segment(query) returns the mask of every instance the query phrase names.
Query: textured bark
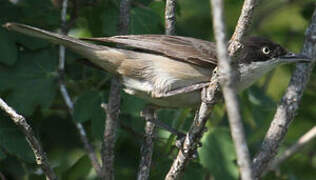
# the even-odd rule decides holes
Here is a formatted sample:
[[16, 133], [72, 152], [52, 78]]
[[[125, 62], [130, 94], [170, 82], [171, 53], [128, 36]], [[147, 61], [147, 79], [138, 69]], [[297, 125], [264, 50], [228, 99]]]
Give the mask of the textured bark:
[[236, 25], [234, 33], [231, 38], [228, 50], [230, 56], [235, 56], [240, 48], [242, 47], [242, 44], [240, 43], [242, 40], [248, 33], [253, 20], [254, 9], [259, 2], [261, 0], [245, 0], [243, 5], [240, 17], [239, 17], [237, 25]]
[[211, 81], [209, 87], [203, 89], [201, 94], [202, 98], [202, 102], [200, 106], [199, 110], [197, 110], [192, 124], [190, 129], [186, 135], [185, 139], [168, 173], [165, 178], [167, 180], [172, 180], [180, 178], [185, 168], [188, 163], [194, 156], [200, 143], [199, 143], [206, 129], [205, 125], [208, 119], [208, 116], [211, 110], [221, 97], [220, 89], [217, 75], [214, 73]]
[[147, 106], [143, 112], [142, 111], [142, 116], [143, 116], [146, 122], [145, 127], [145, 134], [144, 141], [141, 147], [141, 157], [137, 179], [140, 180], [145, 180], [149, 179], [151, 165], [152, 159], [153, 150], [154, 145], [153, 138], [155, 134], [155, 124], [150, 121], [156, 121], [157, 119], [157, 115], [154, 108]]
[[176, 13], [175, 15], [176, 7], [176, 0], [166, 0], [165, 13], [165, 34], [170, 35], [174, 35], [175, 33]]
[[[278, 149], [284, 138], [287, 132], [288, 128], [290, 124], [293, 120], [295, 116], [305, 88], [308, 81], [314, 65], [314, 60], [312, 63], [306, 64], [301, 63], [296, 65], [296, 68], [292, 76], [288, 87], [278, 107], [273, 120], [267, 132], [263, 142], [260, 150], [257, 154], [253, 160], [253, 166], [256, 177], [259, 178], [269, 165], [270, 161], [274, 158], [277, 153]], [[306, 55], [315, 59], [316, 55], [316, 10], [315, 10], [310, 24], [306, 31], [305, 38], [304, 46], [302, 50], [302, 54]]]
[[[182, 146], [182, 150], [179, 151], [177, 156], [174, 161], [165, 179], [169, 180], [178, 179], [183, 172], [185, 167], [192, 158], [193, 155], [196, 151], [200, 140], [203, 134], [208, 115], [212, 108], [217, 102], [221, 97], [220, 88], [217, 73], [216, 75], [216, 69], [212, 71], [215, 72], [212, 76], [212, 80], [210, 82], [210, 86], [202, 91], [202, 102], [198, 111], [195, 116], [194, 121], [189, 131], [186, 136], [185, 140]], [[245, 0], [242, 10], [242, 12], [237, 25], [235, 29], [235, 33], [231, 39], [230, 45], [228, 49], [230, 55], [235, 56], [241, 46], [240, 42], [248, 32], [249, 26], [252, 20], [253, 13], [255, 6], [259, 0]]]
[[280, 164], [297, 152], [302, 149], [305, 145], [311, 142], [314, 142], [312, 141], [316, 136], [316, 126], [313, 127], [313, 128], [309, 130], [309, 131], [299, 138], [299, 140], [294, 144], [286, 150], [277, 158], [273, 161], [269, 167], [266, 172], [269, 170], [276, 170], [278, 169]]
[[1, 109], [5, 112], [6, 112], [16, 125], [20, 128], [23, 133], [33, 152], [35, 157], [36, 162], [40, 167], [43, 171], [45, 175], [48, 180], [56, 180], [57, 178], [55, 173], [50, 165], [49, 166], [48, 160], [46, 154], [43, 149], [39, 142], [35, 136], [33, 131], [30, 125], [27, 123], [25, 118], [21, 115], [17, 114], [15, 110], [9, 106], [0, 98], [0, 109]]
[[248, 148], [241, 117], [239, 104], [237, 95], [236, 84], [233, 82], [238, 82], [237, 76], [234, 74], [238, 74], [237, 66], [234, 70], [232, 64], [232, 60], [228, 55], [226, 47], [227, 47], [225, 31], [224, 19], [223, 14], [223, 2], [220, 0], [211, 0], [212, 7], [214, 32], [217, 46], [218, 63], [219, 73], [220, 71], [221, 85], [222, 89], [229, 121], [231, 132], [234, 144], [241, 175], [241, 179], [245, 180], [249, 180], [254, 179], [253, 173], [252, 173], [250, 157]]
[[[120, 85], [118, 77], [114, 77], [111, 82], [111, 85], [109, 98], [109, 102], [107, 107], [105, 107], [107, 115], [106, 117], [105, 126], [104, 136], [102, 148], [102, 172], [104, 176], [104, 179], [109, 180], [114, 180], [114, 150], [116, 139], [116, 131], [119, 119], [120, 105]], [[120, 7], [120, 18], [118, 27], [119, 29], [119, 34], [128, 34], [129, 14], [131, 4], [131, 0], [121, 0]]]

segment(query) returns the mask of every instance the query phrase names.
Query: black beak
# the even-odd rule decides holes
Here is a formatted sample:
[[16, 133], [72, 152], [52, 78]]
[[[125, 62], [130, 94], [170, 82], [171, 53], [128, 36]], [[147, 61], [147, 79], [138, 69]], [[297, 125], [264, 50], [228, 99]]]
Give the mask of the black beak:
[[297, 54], [290, 52], [289, 51], [286, 55], [278, 57], [278, 59], [282, 61], [283, 62], [291, 63], [304, 62], [306, 63], [311, 62], [311, 58], [308, 57], [302, 54]]

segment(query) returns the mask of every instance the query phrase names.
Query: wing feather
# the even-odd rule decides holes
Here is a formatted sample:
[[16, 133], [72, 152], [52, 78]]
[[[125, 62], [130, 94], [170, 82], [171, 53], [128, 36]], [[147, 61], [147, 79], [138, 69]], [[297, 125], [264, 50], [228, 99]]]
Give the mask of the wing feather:
[[122, 45], [127, 47], [139, 49], [145, 51], [153, 52], [159, 54], [175, 59], [186, 62], [205, 67], [206, 66], [215, 67], [213, 66], [217, 64], [217, 60], [215, 43], [198, 39], [186, 37], [177, 36], [159, 35], [123, 35], [121, 36], [117, 36], [101, 38], [81, 38], [85, 40], [100, 42], [107, 42]]

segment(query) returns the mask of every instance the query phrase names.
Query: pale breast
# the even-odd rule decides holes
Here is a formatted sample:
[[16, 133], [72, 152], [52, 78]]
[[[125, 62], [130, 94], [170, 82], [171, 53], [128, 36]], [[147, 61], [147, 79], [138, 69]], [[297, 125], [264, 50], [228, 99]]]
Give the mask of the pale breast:
[[121, 67], [134, 64], [140, 72], [134, 73], [126, 73], [126, 68], [122, 68], [121, 73], [122, 77], [121, 79], [127, 93], [138, 96], [160, 106], [173, 107], [190, 107], [194, 106], [200, 102], [200, 93], [199, 91], [163, 98], [152, 98], [152, 95], [157, 93], [162, 94], [174, 89], [186, 87], [195, 84], [208, 81], [209, 80], [212, 69], [203, 68], [198, 66], [165, 57], [164, 56], [141, 53], [136, 57], [126, 59], [122, 62]]

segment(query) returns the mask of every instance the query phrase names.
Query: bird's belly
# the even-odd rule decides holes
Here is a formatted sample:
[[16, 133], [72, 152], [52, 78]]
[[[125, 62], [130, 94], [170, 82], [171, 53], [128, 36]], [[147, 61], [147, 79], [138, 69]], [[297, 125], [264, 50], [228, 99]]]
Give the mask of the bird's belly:
[[[151, 55], [147, 58], [144, 53], [142, 56], [142, 61], [138, 58], [124, 60], [119, 68], [119, 72], [121, 75], [121, 81], [125, 88], [126, 93], [137, 96], [157, 105], [165, 107], [192, 107], [198, 105], [200, 101], [200, 91], [193, 92], [170, 96], [171, 97], [163, 97], [163, 95], [173, 90], [208, 81], [209, 80], [212, 68], [205, 68], [176, 60], [171, 59], [167, 57], [155, 55]], [[123, 68], [126, 63], [134, 66], [140, 67], [136, 74], [131, 73], [127, 73], [126, 68]], [[154, 98], [158, 96], [160, 98]]]
[[[157, 98], [153, 97], [152, 95], [155, 90], [155, 85], [153, 84], [149, 81], [142, 80], [129, 78], [127, 77], [122, 77], [121, 81], [124, 86], [124, 91], [128, 94], [136, 96], [148, 101], [153, 104], [163, 107], [177, 108], [182, 107], [193, 107], [197, 106], [200, 102], [200, 91], [197, 90], [197, 91], [175, 95], [167, 97], [163, 97]], [[172, 86], [172, 83], [175, 83], [184, 87], [188, 86], [189, 84], [185, 82], [181, 81], [181, 82], [174, 81], [173, 80], [171, 84], [165, 84], [166, 88], [166, 90], [168, 86]]]
[[172, 96], [159, 98], [154, 98], [149, 94], [143, 91], [132, 90], [127, 88], [124, 89], [124, 90], [127, 94], [134, 95], [149, 102], [150, 103], [157, 105], [161, 107], [174, 108], [178, 108], [195, 107], [199, 105], [201, 101], [200, 95], [200, 91], [196, 91], [187, 93], [180, 94]]

